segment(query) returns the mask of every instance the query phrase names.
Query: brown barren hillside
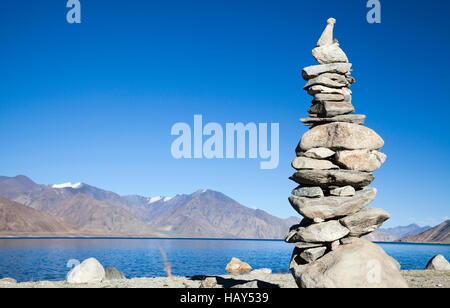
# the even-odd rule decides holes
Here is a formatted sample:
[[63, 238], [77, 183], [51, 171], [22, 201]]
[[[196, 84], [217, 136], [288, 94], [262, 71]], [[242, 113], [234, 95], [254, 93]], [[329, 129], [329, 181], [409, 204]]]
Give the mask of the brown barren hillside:
[[[192, 194], [182, 195], [177, 195], [172, 198], [150, 198], [138, 196], [121, 196], [115, 193], [82, 183], [70, 183], [41, 185], [24, 176], [8, 177], [0, 176], [0, 196], [4, 197], [46, 214], [62, 219], [66, 222], [79, 227], [80, 236], [123, 237], [196, 237], [233, 238], [282, 239], [288, 231], [290, 226], [299, 222], [299, 218], [282, 219], [271, 215], [263, 211], [249, 208], [228, 197], [222, 193], [209, 190], [200, 190]], [[21, 233], [10, 236], [40, 236], [31, 232], [30, 235]]]
[[67, 221], [80, 226], [85, 229], [94, 230], [107, 234], [111, 233], [128, 234], [151, 236], [155, 236], [162, 235], [153, 231], [150, 226], [127, 211], [123, 209], [95, 199], [88, 195], [82, 194], [74, 195], [70, 200], [65, 200], [57, 204], [49, 213], [55, 216], [60, 217]]
[[65, 221], [64, 220], [39, 211], [21, 204], [2, 197], [0, 197], [0, 234], [21, 233], [69, 233], [77, 231], [78, 227]]
[[450, 243], [450, 219], [441, 224], [426, 231], [420, 234], [406, 237], [401, 239], [401, 242], [434, 243]]

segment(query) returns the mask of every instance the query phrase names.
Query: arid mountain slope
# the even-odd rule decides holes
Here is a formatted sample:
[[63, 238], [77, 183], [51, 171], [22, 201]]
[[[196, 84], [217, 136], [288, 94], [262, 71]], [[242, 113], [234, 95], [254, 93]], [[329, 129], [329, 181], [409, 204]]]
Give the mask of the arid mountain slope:
[[450, 219], [441, 224], [426, 231], [420, 234], [406, 237], [399, 240], [402, 242], [413, 242], [436, 243], [450, 243]]
[[76, 232], [79, 228], [73, 224], [71, 224], [61, 219], [39, 211], [8, 199], [0, 197], [0, 233], [4, 234], [17, 232], [22, 233], [65, 233]]

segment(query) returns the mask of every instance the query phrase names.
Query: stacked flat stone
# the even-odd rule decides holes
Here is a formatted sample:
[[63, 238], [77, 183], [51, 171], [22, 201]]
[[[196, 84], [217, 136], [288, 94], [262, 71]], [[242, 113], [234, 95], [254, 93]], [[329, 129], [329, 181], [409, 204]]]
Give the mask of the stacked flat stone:
[[368, 187], [374, 179], [372, 172], [378, 169], [386, 159], [386, 155], [378, 151], [384, 146], [384, 141], [376, 132], [362, 125], [365, 121], [365, 115], [353, 114], [355, 110], [352, 103], [350, 86], [356, 81], [350, 74], [352, 65], [338, 43], [333, 37], [334, 19], [329, 18], [326, 28], [312, 53], [319, 65], [304, 68], [302, 74], [307, 83], [304, 89], [314, 98], [308, 111], [309, 117], [300, 121], [311, 127], [303, 136], [296, 150], [297, 157], [292, 161], [292, 167], [297, 170], [290, 179], [300, 185], [293, 191], [289, 200], [293, 208], [304, 217], [300, 224], [293, 226], [285, 239], [288, 243], [296, 243], [291, 262], [291, 271], [298, 271], [293, 275], [298, 279], [301, 269], [337, 249], [340, 245], [349, 244], [357, 238], [375, 231], [390, 216], [385, 210], [374, 208], [366, 208], [375, 198], [378, 190]]

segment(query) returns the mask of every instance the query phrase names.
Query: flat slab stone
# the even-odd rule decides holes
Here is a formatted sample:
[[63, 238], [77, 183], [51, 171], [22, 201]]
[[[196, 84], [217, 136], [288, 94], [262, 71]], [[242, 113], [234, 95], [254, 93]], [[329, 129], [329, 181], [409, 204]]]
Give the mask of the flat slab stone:
[[308, 88], [308, 94], [313, 96], [317, 94], [340, 94], [345, 96], [346, 95], [350, 95], [352, 94], [351, 90], [350, 90], [346, 88], [333, 88], [321, 85], [315, 85]]
[[304, 249], [320, 247], [323, 245], [319, 243], [311, 243], [301, 242], [297, 242], [296, 244], [295, 242], [295, 247], [300, 249]]
[[345, 227], [335, 220], [325, 222], [311, 225], [305, 228], [298, 231], [298, 236], [301, 240], [305, 242], [320, 243], [330, 243], [345, 237], [351, 232]]
[[347, 57], [343, 50], [340, 48], [338, 43], [334, 43], [330, 45], [321, 46], [314, 49], [313, 48], [312, 54], [315, 59], [321, 64], [340, 63], [347, 63], [349, 62]]
[[323, 93], [319, 93], [314, 95], [314, 100], [317, 101], [344, 101], [345, 97], [345, 95], [343, 94], [331, 94]]
[[385, 210], [377, 208], [366, 208], [354, 214], [348, 216], [344, 218], [340, 219], [340, 222], [350, 230], [349, 236], [354, 237], [359, 237], [370, 233], [374, 231], [380, 227], [384, 222], [390, 218], [390, 215]]
[[361, 125], [365, 123], [366, 116], [364, 115], [353, 114], [350, 114], [346, 115], [340, 115], [332, 117], [327, 118], [323, 117], [309, 118], [303, 118], [299, 121], [307, 125], [317, 125], [331, 123], [336, 122], [340, 122], [351, 123]]
[[317, 247], [315, 248], [310, 248], [303, 251], [300, 255], [301, 258], [305, 261], [309, 263], [315, 261], [324, 255], [327, 249], [326, 247]]
[[340, 240], [340, 242], [342, 245], [346, 245], [351, 244], [358, 240], [358, 238], [356, 237], [345, 237]]
[[320, 117], [332, 117], [342, 115], [344, 115], [355, 112], [355, 109], [352, 103], [343, 101], [315, 101], [313, 105], [308, 109], [308, 113], [312, 114], [316, 114]]
[[309, 80], [305, 86], [304, 85], [304, 90], [308, 90], [311, 87], [318, 85], [324, 86], [332, 88], [336, 88], [340, 89], [349, 85], [348, 81], [344, 78], [344, 82], [339, 82], [327, 77], [323, 76], [319, 76], [317, 77]]
[[315, 148], [310, 150], [309, 150], [301, 154], [300, 156], [317, 159], [325, 159], [335, 155], [335, 152], [327, 148]]
[[318, 76], [321, 74], [326, 73], [333, 73], [344, 74], [344, 75], [349, 73], [352, 66], [352, 64], [350, 63], [332, 63], [330, 64], [326, 64], [310, 66], [304, 68], [302, 72], [302, 76], [305, 80], [309, 80]]
[[345, 170], [339, 169], [341, 170], [300, 170], [293, 174], [290, 179], [297, 183], [302, 185], [313, 186], [318, 186], [322, 188], [327, 188], [330, 186], [345, 186], [349, 185], [355, 188], [361, 188], [366, 186], [373, 182], [375, 178], [372, 174], [364, 172], [357, 171]]
[[320, 218], [325, 220], [339, 217], [343, 217], [357, 212], [371, 203], [375, 199], [377, 192], [376, 188], [365, 188], [359, 191], [356, 191], [355, 196], [347, 197], [340, 197], [332, 196], [312, 199], [310, 198], [292, 196], [288, 198], [293, 208], [300, 214], [310, 219]]
[[372, 172], [380, 168], [385, 161], [387, 157], [385, 154], [374, 150], [356, 150], [350, 151], [338, 151], [336, 154], [336, 162], [345, 168], [351, 170], [355, 170], [368, 172]]
[[286, 243], [291, 243], [302, 242], [300, 238], [297, 236], [298, 230], [294, 229], [288, 232], [285, 237], [284, 240]]
[[299, 148], [303, 151], [307, 151], [313, 148], [324, 147], [335, 151], [338, 150], [357, 150], [361, 149], [378, 150], [382, 148], [384, 144], [384, 140], [373, 130], [364, 126], [351, 123], [336, 122], [314, 127], [304, 134], [300, 142]]
[[334, 169], [339, 169], [339, 167], [328, 160], [315, 159], [306, 157], [296, 157], [292, 162], [291, 164], [293, 168], [298, 170], [307, 169], [317, 169], [321, 170]]
[[333, 243], [329, 244], [329, 247], [331, 251], [335, 251], [340, 245], [340, 240], [336, 240], [338, 241], [332, 242]]
[[324, 196], [323, 190], [319, 187], [298, 187], [292, 191], [292, 195], [300, 197], [315, 198], [325, 197]]
[[347, 186], [343, 187], [340, 187], [331, 189], [330, 191], [330, 195], [334, 196], [345, 197], [350, 197], [355, 195], [356, 194], [355, 189], [351, 186]]
[[320, 76], [328, 78], [332, 80], [346, 85], [346, 87], [350, 87], [353, 82], [354, 84], [355, 80], [353, 77], [335, 73], [324, 73], [320, 75]]

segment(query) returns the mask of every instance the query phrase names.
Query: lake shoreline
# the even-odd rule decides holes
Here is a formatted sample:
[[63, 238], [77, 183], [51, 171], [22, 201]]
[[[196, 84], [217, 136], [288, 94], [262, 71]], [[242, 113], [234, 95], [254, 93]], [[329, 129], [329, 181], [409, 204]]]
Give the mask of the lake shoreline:
[[[101, 239], [110, 240], [163, 240], [206, 240], [231, 241], [285, 241], [282, 239], [266, 239], [244, 238], [213, 238], [207, 237], [203, 238], [171, 237], [164, 237], [138, 236], [140, 235], [120, 236], [115, 235], [107, 236], [93, 236], [85, 235], [77, 235], [79, 234], [71, 236], [47, 236], [43, 235], [43, 236], [38, 235], [34, 236], [10, 236], [0, 235], [0, 240], [74, 240], [78, 239], [93, 240], [103, 240]], [[379, 244], [407, 244], [430, 245], [450, 245], [450, 242], [410, 242], [400, 241], [388, 242], [374, 241], [374, 243]]]
[[[188, 277], [195, 275], [226, 275], [225, 267], [234, 256], [251, 265], [253, 269], [269, 268], [274, 273], [289, 273], [289, 265], [292, 255], [293, 245], [280, 240], [257, 240], [179, 239], [68, 239], [13, 239], [0, 241], [0, 277], [11, 277], [21, 282], [32, 281], [65, 281], [67, 273], [76, 265], [89, 258], [96, 258], [106, 268], [116, 268], [127, 277], [163, 277], [167, 274], [165, 270], [166, 265], [170, 264], [172, 274], [179, 276]], [[399, 262], [403, 270], [423, 270], [431, 258], [441, 253], [445, 258], [450, 259], [450, 245], [439, 245], [399, 243], [379, 243], [388, 254]]]
[[[284, 273], [272, 274], [250, 274], [234, 275], [202, 276], [194, 276], [186, 277], [182, 276], [166, 277], [136, 278], [104, 281], [99, 283], [77, 284], [71, 284], [65, 281], [60, 281], [56, 282], [50, 281], [44, 281], [15, 283], [5, 282], [0, 280], [0, 288], [199, 288], [203, 280], [208, 277], [212, 277], [216, 278], [217, 284], [214, 288], [240, 288], [244, 287], [249, 288], [298, 288], [291, 274]], [[450, 288], [450, 272], [442, 272], [427, 270], [401, 271], [410, 288]]]

